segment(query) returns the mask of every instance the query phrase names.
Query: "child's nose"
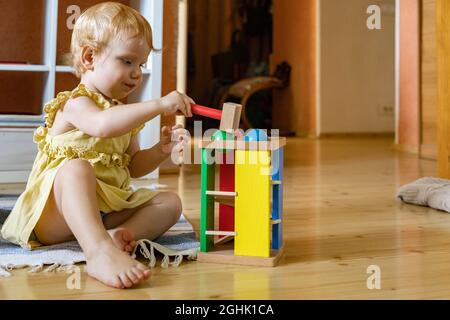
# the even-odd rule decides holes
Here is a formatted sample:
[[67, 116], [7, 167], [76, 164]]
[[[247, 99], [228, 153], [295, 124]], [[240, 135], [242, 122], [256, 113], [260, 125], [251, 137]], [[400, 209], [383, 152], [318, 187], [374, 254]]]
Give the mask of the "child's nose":
[[138, 67], [138, 68], [132, 71], [131, 76], [132, 79], [139, 79], [141, 77], [142, 73], [142, 71], [140, 67]]

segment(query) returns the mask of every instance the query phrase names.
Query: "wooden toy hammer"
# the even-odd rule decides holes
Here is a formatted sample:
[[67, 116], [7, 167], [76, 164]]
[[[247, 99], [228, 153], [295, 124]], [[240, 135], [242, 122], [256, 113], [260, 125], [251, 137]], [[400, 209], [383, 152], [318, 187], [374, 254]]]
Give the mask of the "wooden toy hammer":
[[[192, 113], [202, 116], [215, 119], [220, 120], [220, 130], [225, 131], [233, 131], [239, 128], [240, 118], [242, 109], [242, 105], [237, 104], [233, 103], [224, 103], [222, 110], [215, 109], [195, 104], [191, 104], [191, 109]], [[181, 165], [183, 161], [183, 157], [181, 153], [177, 164]]]
[[226, 131], [231, 130], [235, 130], [239, 128], [240, 118], [242, 109], [242, 105], [237, 104], [233, 103], [224, 103], [222, 110], [215, 109], [195, 104], [191, 105], [191, 109], [192, 113], [214, 119], [220, 120], [220, 130]]

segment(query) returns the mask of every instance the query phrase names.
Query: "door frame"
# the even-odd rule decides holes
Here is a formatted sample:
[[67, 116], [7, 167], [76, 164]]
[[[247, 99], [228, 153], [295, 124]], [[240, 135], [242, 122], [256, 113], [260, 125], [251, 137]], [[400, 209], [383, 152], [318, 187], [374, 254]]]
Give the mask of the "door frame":
[[450, 28], [450, 1], [446, 0], [437, 0], [436, 24], [437, 40], [437, 63], [438, 103], [438, 121], [437, 125], [438, 131], [437, 137], [438, 149], [438, 176], [444, 178], [450, 178], [449, 151], [449, 127], [450, 105], [449, 107], [450, 99], [450, 76], [450, 59], [449, 55], [450, 51], [450, 35], [448, 31]]

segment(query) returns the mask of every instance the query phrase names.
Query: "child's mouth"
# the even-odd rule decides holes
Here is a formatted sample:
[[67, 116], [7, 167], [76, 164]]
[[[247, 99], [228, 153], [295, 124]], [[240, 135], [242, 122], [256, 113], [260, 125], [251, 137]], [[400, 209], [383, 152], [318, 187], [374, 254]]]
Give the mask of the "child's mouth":
[[130, 84], [124, 83], [125, 86], [130, 89], [130, 90], [135, 88], [137, 86], [133, 84]]

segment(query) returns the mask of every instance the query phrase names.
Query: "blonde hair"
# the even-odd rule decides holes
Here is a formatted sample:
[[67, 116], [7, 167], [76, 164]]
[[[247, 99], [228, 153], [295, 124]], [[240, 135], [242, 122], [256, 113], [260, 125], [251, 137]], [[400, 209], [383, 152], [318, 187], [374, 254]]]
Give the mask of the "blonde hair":
[[86, 71], [81, 61], [82, 47], [86, 45], [93, 47], [96, 53], [100, 55], [112, 40], [119, 37], [125, 32], [130, 32], [132, 37], [142, 37], [147, 43], [150, 49], [154, 51], [152, 40], [152, 30], [150, 24], [141, 14], [131, 7], [115, 2], [105, 2], [93, 6], [87, 9], [77, 20], [74, 27], [71, 42], [71, 48], [72, 64], [75, 70], [76, 76], [79, 78]]

